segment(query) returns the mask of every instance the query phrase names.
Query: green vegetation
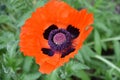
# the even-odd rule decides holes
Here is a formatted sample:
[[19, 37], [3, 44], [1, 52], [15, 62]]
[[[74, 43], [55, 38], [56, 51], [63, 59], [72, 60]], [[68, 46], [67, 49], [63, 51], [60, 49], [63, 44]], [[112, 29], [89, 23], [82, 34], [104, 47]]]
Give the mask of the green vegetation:
[[95, 20], [93, 26], [94, 26], [94, 30], [85, 42], [83, 47], [79, 51], [79, 52], [75, 58], [70, 60], [70, 62], [59, 68], [49, 75], [45, 75], [38, 72], [38, 66], [33, 58], [24, 56], [23, 55], [20, 51], [18, 46], [19, 40], [20, 27], [24, 24], [25, 20], [30, 17], [31, 14], [36, 8], [41, 6], [45, 4], [47, 0], [0, 0], [0, 80], [120, 80], [120, 0], [64, 0], [73, 7], [77, 9], [86, 8], [91, 12], [94, 13]]

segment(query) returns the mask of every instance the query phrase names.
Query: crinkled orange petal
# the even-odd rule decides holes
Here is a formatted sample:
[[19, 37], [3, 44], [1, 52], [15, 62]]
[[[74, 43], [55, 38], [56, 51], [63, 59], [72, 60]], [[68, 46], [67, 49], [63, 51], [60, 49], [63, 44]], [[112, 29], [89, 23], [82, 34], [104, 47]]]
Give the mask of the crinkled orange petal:
[[40, 71], [42, 73], [46, 74], [50, 74], [55, 68], [55, 66], [46, 62], [45, 62], [41, 65], [40, 66], [39, 72]]
[[[83, 9], [79, 11], [78, 11], [71, 7], [67, 4], [61, 0], [50, 0], [50, 1], [43, 6], [44, 7], [37, 8], [35, 12], [33, 12], [31, 18], [28, 19], [22, 27], [21, 30], [20, 37], [20, 41], [19, 46], [20, 44], [20, 49], [23, 53], [24, 55], [31, 56], [35, 57], [36, 61], [36, 63], [40, 65], [40, 72], [48, 74], [58, 67], [63, 65], [64, 63], [68, 62], [70, 58], [73, 58], [76, 53], [77, 55], [78, 50], [81, 48], [84, 41], [90, 33], [92, 31], [92, 27], [89, 25], [93, 24], [93, 14], [87, 12], [87, 9]], [[50, 48], [50, 46], [48, 44], [48, 40], [45, 40], [43, 36], [44, 31], [52, 24], [53, 24], [57, 25], [59, 29], [66, 29], [68, 25], [71, 25], [79, 29], [80, 33], [80, 34], [77, 38], [73, 40], [73, 45], [75, 49], [76, 50], [63, 58], [61, 58], [61, 54], [59, 53], [55, 53], [53, 57], [52, 55], [51, 57], [42, 53], [41, 49], [44, 48]]]
[[36, 62], [37, 64], [41, 65], [45, 62], [50, 59], [50, 57], [42, 53], [42, 50], [41, 53], [40, 53], [35, 56]]

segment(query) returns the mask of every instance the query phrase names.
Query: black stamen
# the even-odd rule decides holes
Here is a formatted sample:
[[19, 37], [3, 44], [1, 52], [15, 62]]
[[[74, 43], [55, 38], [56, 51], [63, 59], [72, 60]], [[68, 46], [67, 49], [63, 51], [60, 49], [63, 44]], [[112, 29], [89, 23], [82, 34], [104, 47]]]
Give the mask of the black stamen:
[[47, 39], [48, 41], [49, 33], [53, 30], [58, 29], [56, 25], [52, 24], [54, 25], [49, 26], [45, 31], [43, 34], [45, 39]]
[[54, 52], [50, 49], [44, 48], [40, 49], [44, 52], [43, 53], [49, 56], [53, 56], [54, 54]]
[[69, 49], [65, 52], [62, 53], [61, 58], [63, 58], [68, 55], [72, 52], [76, 50], [73, 48], [71, 48]]
[[68, 25], [67, 30], [68, 31], [71, 33], [73, 39], [78, 37], [80, 33], [79, 31], [80, 30], [71, 25]]

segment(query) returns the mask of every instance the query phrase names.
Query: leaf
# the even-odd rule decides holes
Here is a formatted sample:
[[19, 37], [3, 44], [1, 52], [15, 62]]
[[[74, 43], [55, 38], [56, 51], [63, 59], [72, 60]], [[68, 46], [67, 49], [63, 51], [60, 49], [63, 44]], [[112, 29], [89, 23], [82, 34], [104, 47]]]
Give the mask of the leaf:
[[16, 53], [15, 53], [18, 46], [18, 41], [12, 41], [8, 43], [7, 46], [7, 50], [9, 54], [9, 57], [14, 57]]
[[25, 74], [22, 80], [36, 80], [42, 75], [38, 72], [35, 73]]
[[35, 5], [34, 9], [35, 9], [44, 5], [45, 4], [45, 0], [42, 0], [38, 1]]
[[81, 71], [77, 71], [74, 75], [81, 79], [82, 80], [90, 80], [90, 78], [86, 72], [82, 70]]
[[107, 46], [105, 42], [102, 42], [101, 44], [103, 49], [106, 51], [107, 51]]
[[30, 57], [25, 57], [23, 68], [24, 72], [28, 72], [32, 69], [31, 68], [33, 62], [33, 59]]
[[116, 61], [120, 63], [120, 43], [117, 41], [112, 42], [114, 43], [114, 48], [115, 56], [116, 58], [114, 59], [118, 60]]
[[3, 23], [9, 22], [9, 17], [5, 15], [0, 15], [0, 24]]
[[25, 20], [29, 18], [33, 10], [32, 10], [30, 11], [29, 11], [22, 15], [20, 19], [18, 21], [17, 27], [20, 27], [24, 24]]
[[72, 75], [73, 73], [74, 72], [79, 71], [85, 69], [89, 69], [89, 67], [79, 62], [77, 62], [73, 60], [71, 60], [67, 65], [66, 63], [65, 70], [68, 74], [68, 75]]
[[102, 21], [98, 20], [94, 22], [96, 23], [95, 26], [101, 31], [107, 32], [105, 34], [107, 33], [108, 35], [108, 36], [112, 33], [110, 29], [108, 28], [107, 27]]
[[114, 69], [109, 69], [111, 70], [107, 70], [105, 75], [106, 77], [106, 79], [104, 80], [112, 80], [112, 76], [114, 72]]
[[84, 63], [84, 60], [81, 53], [79, 51], [77, 55], [75, 55], [75, 59], [79, 60], [81, 63]]
[[[89, 62], [91, 61], [91, 57], [92, 57], [96, 54], [87, 46], [83, 46], [79, 52], [78, 55], [82, 56], [83, 59]], [[84, 62], [85, 62], [85, 61], [84, 60]]]
[[89, 69], [89, 67], [81, 63], [75, 63], [75, 65], [74, 63], [72, 67], [71, 65], [71, 68], [74, 72], [74, 70], [77, 71], [85, 69]]
[[102, 48], [101, 45], [100, 36], [98, 31], [96, 30], [95, 29], [94, 36], [94, 40], [95, 44], [94, 48], [96, 52], [100, 55], [101, 55]]

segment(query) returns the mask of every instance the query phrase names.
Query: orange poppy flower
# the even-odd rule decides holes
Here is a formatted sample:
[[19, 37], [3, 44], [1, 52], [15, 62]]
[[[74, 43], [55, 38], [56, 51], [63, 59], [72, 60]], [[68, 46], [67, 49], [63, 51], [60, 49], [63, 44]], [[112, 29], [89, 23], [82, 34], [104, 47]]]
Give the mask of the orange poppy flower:
[[83, 10], [78, 11], [71, 7], [69, 5], [62, 1], [58, 0], [50, 0], [49, 2], [42, 7], [38, 8], [37, 9], [32, 15], [31, 18], [28, 19], [22, 27], [21, 29], [20, 38], [20, 49], [23, 53], [23, 54], [27, 56], [31, 56], [35, 57], [36, 61], [36, 63], [40, 65], [40, 67], [39, 71], [43, 73], [49, 74], [50, 73], [55, 69], [67, 62], [68, 62], [70, 58], [73, 58], [75, 54], [77, 54], [78, 51], [81, 47], [84, 41], [90, 33], [92, 30], [91, 24], [93, 23], [93, 15], [92, 13], [88, 13], [86, 9], [81, 9]]

